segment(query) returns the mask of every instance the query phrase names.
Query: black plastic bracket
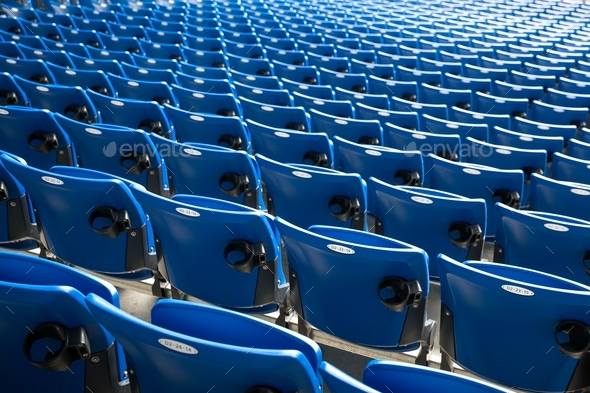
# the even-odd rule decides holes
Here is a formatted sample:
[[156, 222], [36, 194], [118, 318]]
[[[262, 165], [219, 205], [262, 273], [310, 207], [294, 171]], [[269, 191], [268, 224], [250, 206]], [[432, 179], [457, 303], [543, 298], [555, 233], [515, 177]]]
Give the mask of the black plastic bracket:
[[4, 90], [0, 90], [0, 106], [13, 105], [17, 105], [19, 104], [18, 99], [16, 92]]
[[363, 136], [359, 138], [357, 143], [359, 144], [368, 145], [376, 145], [374, 146], [380, 145], [381, 142], [380, 142], [379, 138], [372, 137], [368, 136]]
[[[127, 173], [131, 173], [136, 175], [140, 175], [144, 171], [150, 168], [151, 166], [149, 155], [144, 152], [143, 153], [139, 153], [135, 151], [130, 151], [122, 154], [119, 159], [119, 164]], [[128, 159], [136, 163], [130, 168], [123, 165]]]
[[327, 154], [313, 151], [309, 151], [304, 154], [304, 155], [302, 159], [303, 162], [311, 161], [311, 165], [317, 166], [320, 167], [329, 167]]
[[[89, 217], [89, 224], [94, 231], [99, 234], [111, 238], [116, 238], [120, 233], [131, 230], [130, 219], [127, 210], [123, 209], [119, 210], [106, 206], [102, 206], [93, 210]], [[105, 218], [111, 221], [111, 224], [102, 228], [96, 228], [94, 225], [94, 221], [99, 218]]]
[[[58, 142], [56, 133], [48, 133], [44, 131], [35, 131], [29, 135], [28, 139], [28, 143], [31, 148], [36, 151], [45, 154], [47, 154], [53, 150], [57, 149], [59, 145]], [[39, 145], [33, 145], [33, 142], [37, 142]]]
[[494, 262], [497, 263], [504, 263], [505, 256], [504, 255], [505, 253], [503, 247], [496, 241], [494, 245]]
[[[399, 277], [385, 277], [379, 284], [377, 288], [377, 294], [382, 304], [389, 309], [395, 312], [403, 312], [408, 307], [417, 307], [420, 302], [422, 295], [422, 290], [418, 280], [413, 280], [409, 281]], [[393, 297], [387, 298], [382, 298], [381, 291], [384, 289], [390, 289], [394, 293]]]
[[[227, 195], [235, 197], [239, 197], [242, 193], [247, 191], [250, 187], [249, 179], [247, 175], [239, 175], [235, 173], [227, 173], [222, 175], [218, 183], [221, 190]], [[225, 183], [231, 183], [233, 187], [227, 189], [222, 186]]]
[[148, 119], [143, 119], [138, 125], [138, 129], [142, 129], [146, 128], [148, 132], [152, 132], [158, 135], [166, 137], [167, 136], [163, 134], [163, 127], [160, 121], [156, 121]]
[[398, 170], [394, 175], [394, 179], [397, 185], [409, 186], [418, 187], [421, 183], [421, 179], [420, 174], [416, 171], [402, 170]]
[[[482, 230], [478, 224], [470, 224], [466, 222], [453, 222], [448, 229], [448, 234], [449, 238], [454, 245], [461, 248], [467, 248], [476, 243], [481, 241], [482, 234]], [[450, 235], [454, 233], [459, 233], [457, 238]]]
[[226, 144], [228, 148], [235, 150], [242, 150], [242, 140], [239, 136], [235, 136], [227, 134], [223, 134], [218, 140], [218, 145], [222, 146]]
[[[570, 320], [559, 323], [554, 332], [554, 337], [556, 345], [563, 354], [575, 359], [579, 359], [590, 351], [590, 326], [578, 321]], [[560, 334], [566, 334], [569, 338], [568, 342], [560, 342], [558, 335]]]
[[[224, 258], [227, 264], [234, 269], [240, 272], [249, 274], [255, 268], [267, 263], [266, 262], [266, 254], [263, 242], [254, 243], [244, 240], [234, 240], [227, 245], [224, 250]], [[231, 262], [228, 258], [230, 253], [237, 252], [243, 254], [244, 258], [235, 262]]]
[[72, 104], [67, 106], [64, 110], [64, 115], [73, 119], [77, 121], [86, 121], [90, 123], [92, 122], [91, 119], [87, 120], [89, 116], [88, 110], [85, 105], [81, 105]]
[[29, 239], [39, 240], [39, 235], [37, 227], [32, 223], [26, 195], [23, 195], [17, 198], [7, 201], [6, 205], [7, 212], [8, 234], [8, 241], [17, 241]]
[[441, 360], [441, 369], [448, 371], [452, 371], [452, 361], [449, 359], [455, 359], [456, 355], [454, 332], [454, 319], [452, 311], [443, 303], [441, 301], [440, 327], [439, 342], [441, 350], [442, 359]]
[[590, 275], [590, 251], [588, 251], [584, 254], [583, 259], [583, 266], [587, 274]]
[[504, 189], [497, 189], [493, 194], [494, 201], [498, 201], [508, 206], [516, 209], [520, 209], [520, 197], [519, 193], [515, 191], [511, 191]]
[[[357, 216], [360, 212], [360, 203], [358, 198], [350, 198], [343, 196], [335, 196], [330, 200], [328, 204], [328, 208], [332, 216], [338, 220], [342, 221], [346, 221], [352, 217]], [[339, 212], [334, 212], [332, 211], [332, 207], [339, 207]]]
[[[72, 328], [68, 329], [62, 325], [55, 323], [45, 323], [34, 328], [26, 338], [23, 347], [23, 351], [26, 358], [30, 363], [42, 369], [54, 371], [67, 371], [69, 366], [73, 363], [79, 360], [88, 359], [91, 353], [90, 344], [85, 330], [81, 327]], [[36, 341], [47, 338], [51, 339], [55, 339], [61, 342], [61, 348], [54, 352], [50, 350], [46, 355], [44, 361], [37, 361], [32, 358], [31, 353], [32, 346]]]

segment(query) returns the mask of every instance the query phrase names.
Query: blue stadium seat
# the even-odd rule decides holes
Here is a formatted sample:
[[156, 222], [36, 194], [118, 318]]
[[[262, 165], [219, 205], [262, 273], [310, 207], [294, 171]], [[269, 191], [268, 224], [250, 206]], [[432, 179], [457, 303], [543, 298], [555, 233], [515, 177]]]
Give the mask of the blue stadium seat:
[[[429, 273], [431, 277], [438, 278], [438, 268], [436, 264], [436, 257], [440, 252], [461, 259], [481, 259], [486, 231], [486, 203], [484, 199], [473, 199], [446, 192], [424, 188], [404, 187], [395, 186], [373, 177], [368, 180], [369, 213], [375, 217], [375, 233], [415, 245], [428, 253], [429, 257]], [[417, 217], [430, 217], [427, 225]]]
[[268, 126], [279, 128], [291, 129], [297, 131], [310, 131], [310, 125], [309, 116], [302, 107], [285, 107], [265, 104], [242, 97], [240, 100], [243, 110], [245, 119], [249, 119]]
[[79, 56], [74, 54], [70, 54], [70, 58], [74, 65], [74, 69], [79, 70], [83, 70], [102, 71], [106, 73], [109, 73], [120, 76], [124, 76], [125, 74], [119, 62], [115, 60], [108, 60], [92, 59], [84, 57]]
[[[456, 194], [471, 198], [482, 198], [486, 200], [487, 214], [487, 226], [486, 233], [488, 237], [495, 236], [494, 203], [500, 202], [515, 208], [520, 208], [524, 190], [524, 173], [520, 170], [503, 170], [480, 165], [452, 162], [430, 154], [429, 160], [432, 167], [426, 176], [431, 188]], [[465, 187], [466, 183], [470, 186]]]
[[590, 94], [577, 94], [563, 91], [551, 88], [547, 88], [546, 93], [545, 102], [556, 106], [569, 107], [590, 107]]
[[[438, 258], [441, 286], [441, 349], [444, 363], [440, 368], [448, 369], [449, 357], [471, 372], [485, 378], [516, 389], [543, 391], [576, 391], [588, 387], [589, 383], [586, 375], [581, 370], [584, 363], [587, 341], [585, 334], [590, 317], [587, 313], [590, 293], [588, 287], [554, 276], [531, 270], [508, 265], [473, 262], [461, 263], [442, 255]], [[479, 300], [476, 306], [470, 301], [475, 298]], [[507, 325], [506, 318], [510, 318], [513, 323]]]
[[257, 209], [265, 209], [264, 202], [262, 198], [262, 185], [259, 170], [253, 157], [244, 151], [233, 150], [219, 146], [195, 143], [180, 143], [152, 134], [150, 136], [160, 155], [164, 157], [167, 168], [172, 175], [175, 193], [180, 194], [197, 195], [220, 199], [245, 205]]
[[590, 194], [590, 186], [584, 184], [560, 181], [537, 175], [531, 176], [530, 190], [529, 209], [535, 211], [551, 213], [577, 218], [588, 221], [590, 220], [590, 209], [588, 208], [587, 199]]
[[381, 125], [378, 120], [370, 120], [348, 119], [341, 118], [323, 113], [312, 108], [309, 112], [311, 117], [312, 131], [317, 132], [325, 133], [331, 138], [338, 136], [350, 141], [362, 144], [371, 145], [383, 145], [383, 133]]
[[267, 193], [267, 207], [270, 214], [280, 217], [298, 226], [307, 227], [317, 224], [324, 225], [328, 224], [341, 227], [350, 227], [354, 229], [367, 230], [366, 217], [366, 184], [358, 174], [347, 174], [330, 169], [307, 165], [295, 164], [282, 164], [257, 154], [256, 158], [261, 170]]
[[487, 124], [480, 121], [480, 123], [462, 123], [441, 119], [426, 114], [421, 117], [421, 130], [437, 134], [459, 134], [462, 140], [465, 138], [470, 137], [483, 141], [489, 141], [489, 130]]
[[57, 123], [52, 113], [46, 110], [25, 107], [11, 106], [3, 108], [0, 114], [2, 126], [0, 130], [0, 145], [6, 151], [22, 158], [31, 166], [42, 169], [47, 170], [56, 165], [75, 166], [76, 161], [71, 142], [69, 137]]
[[408, 101], [398, 97], [392, 96], [390, 102], [391, 103], [390, 107], [392, 111], [404, 112], [406, 111], [410, 112], [417, 113], [420, 121], [421, 115], [427, 114], [437, 118], [446, 119], [448, 118], [448, 114], [447, 105], [443, 104], [428, 104], [420, 102], [416, 102]]
[[86, 92], [96, 107], [100, 111], [102, 119], [104, 123], [113, 124], [130, 128], [131, 129], [141, 129], [147, 132], [151, 132], [168, 137], [174, 140], [175, 136], [174, 131], [169, 122], [162, 108], [158, 103], [131, 99], [112, 98], [87, 90]]
[[486, 93], [490, 93], [492, 84], [491, 79], [487, 78], [483, 79], [471, 78], [467, 78], [460, 75], [456, 75], [449, 73], [445, 73], [443, 76], [443, 81], [442, 86], [449, 89], [462, 90], [470, 90], [474, 93], [479, 92]]
[[245, 124], [240, 118], [199, 113], [198, 114], [190, 112], [174, 107], [168, 105], [164, 105], [164, 111], [168, 119], [172, 123], [177, 139], [181, 142], [193, 142], [220, 146], [236, 150], [244, 150], [250, 153], [251, 147], [250, 134]]
[[337, 72], [321, 67], [319, 70], [322, 83], [336, 87], [340, 87], [344, 89], [361, 93], [368, 93], [368, 84], [366, 74], [357, 74]]
[[[153, 393], [171, 389], [178, 393], [215, 388], [228, 392], [264, 389], [268, 391], [301, 391], [317, 393], [322, 391], [317, 369], [321, 360], [321, 349], [312, 340], [299, 336], [288, 330], [246, 315], [210, 306], [173, 300], [162, 300], [152, 308], [150, 325], [110, 305], [98, 296], [90, 295], [86, 301], [93, 315], [121, 343], [127, 354], [129, 364], [137, 378], [132, 384], [134, 388], [146, 393]], [[179, 378], [169, 379], [171, 369]], [[230, 368], [234, 373], [230, 379], [226, 374]], [[267, 371], [278, 366], [275, 373]]]
[[590, 232], [590, 222], [575, 218], [551, 213], [542, 212], [518, 211], [498, 203], [495, 208], [496, 212], [496, 233], [494, 253], [494, 262], [536, 270], [558, 276], [587, 285], [590, 281], [590, 255], [585, 244], [585, 240]]
[[468, 89], [453, 89], [443, 88], [426, 84], [422, 84], [420, 91], [420, 102], [426, 102], [430, 104], [443, 104], [451, 107], [455, 106], [464, 109], [469, 110], [472, 106], [472, 91]]
[[85, 125], [58, 114], [54, 115], [58, 123], [71, 139], [74, 145], [78, 163], [80, 167], [108, 173], [143, 185], [150, 191], [159, 195], [170, 196], [171, 188], [169, 184], [169, 175], [165, 163], [147, 134], [141, 130], [134, 130], [124, 127], [111, 125], [95, 124], [91, 126]]
[[308, 66], [304, 65], [300, 66], [280, 62], [276, 60], [271, 60], [274, 67], [274, 72], [277, 77], [287, 79], [297, 83], [303, 83], [313, 85], [319, 84], [320, 76], [319, 78], [319, 73], [315, 66]]
[[542, 136], [516, 132], [501, 128], [496, 126], [492, 135], [490, 142], [499, 145], [509, 146], [522, 149], [539, 149], [547, 151], [547, 161], [551, 162], [553, 157], [553, 153], [558, 152], [562, 152], [564, 147], [564, 138], [560, 136]]
[[187, 63], [197, 66], [219, 68], [228, 68], [228, 60], [226, 56], [221, 52], [217, 51], [206, 51], [198, 50], [194, 51], [186, 50], [184, 51], [186, 58]]
[[[5, 155], [0, 156], [5, 168], [26, 188], [43, 229], [42, 236], [43, 250], [49, 251], [62, 261], [90, 270], [110, 274], [122, 279], [146, 279], [153, 275], [158, 276], [155, 243], [150, 222], [123, 182], [104, 173], [80, 168], [56, 166], [48, 172], [25, 165]], [[155, 295], [159, 283], [156, 276], [153, 289]]]
[[590, 160], [590, 144], [586, 142], [580, 141], [576, 139], [570, 139], [568, 142], [567, 154], [572, 157], [577, 158], [584, 160]]
[[6, 295], [1, 302], [11, 317], [11, 323], [2, 325], [1, 331], [6, 356], [0, 364], [6, 372], [3, 382], [4, 389], [11, 391], [44, 391], [53, 393], [86, 389], [97, 391], [114, 391], [128, 384], [128, 378], [122, 374], [126, 367], [123, 351], [112, 335], [103, 328], [89, 311], [84, 300], [91, 292], [102, 298], [104, 303], [119, 310], [119, 296], [114, 286], [90, 275], [55, 262], [20, 254], [0, 252], [0, 286]]
[[109, 75], [109, 80], [117, 93], [118, 98], [132, 99], [144, 101], [154, 101], [161, 105], [167, 104], [172, 105], [177, 105], [177, 101], [175, 96], [171, 89], [166, 82], [155, 82], [118, 77], [118, 76], [111, 74]]
[[327, 362], [322, 362], [319, 369], [324, 381], [332, 393], [373, 393], [384, 392], [388, 389], [400, 393], [413, 393], [425, 391], [435, 388], [442, 393], [451, 393], [459, 391], [467, 391], [475, 393], [507, 393], [506, 390], [480, 380], [457, 374], [439, 370], [433, 368], [393, 361], [379, 360], [372, 360], [365, 367], [362, 383], [341, 371]]
[[419, 152], [403, 151], [386, 147], [376, 146], [370, 147], [352, 142], [335, 135], [333, 138], [336, 161], [335, 168], [346, 173], [359, 173], [363, 179], [367, 180], [372, 177], [376, 178], [389, 184], [410, 186], [417, 187], [421, 185], [424, 174], [422, 158], [421, 154], [411, 154]]
[[327, 134], [319, 132], [309, 133], [301, 132], [278, 128], [270, 127], [250, 120], [246, 121], [252, 140], [252, 147], [253, 151], [273, 160], [285, 163], [312, 165], [329, 168], [333, 168], [334, 162], [334, 151], [333, 144]]
[[55, 79], [45, 64], [42, 60], [34, 60], [16, 59], [0, 56], [0, 72], [7, 72], [15, 76], [32, 81], [43, 84], [50, 84], [55, 83]]
[[351, 101], [353, 105], [355, 105], [360, 102], [372, 107], [388, 110], [390, 109], [390, 104], [389, 100], [388, 95], [382, 94], [363, 94], [352, 91], [346, 90], [336, 86], [335, 91], [335, 95], [337, 100], [344, 100]]
[[293, 106], [293, 98], [287, 90], [263, 89], [234, 81], [234, 86], [238, 97], [242, 96], [249, 99], [265, 104], [277, 106]]
[[[423, 339], [423, 332], [430, 332], [434, 324], [426, 320], [425, 304], [429, 294], [428, 257], [423, 250], [403, 242], [370, 233], [320, 225], [311, 226], [308, 230], [296, 226], [278, 216], [275, 221], [286, 249], [290, 269], [291, 301], [299, 317], [298, 327], [300, 332], [307, 332], [310, 325], [347, 341], [371, 347], [392, 350], [417, 349], [422, 341], [421, 350], [424, 356], [428, 350]], [[347, 303], [351, 312], [361, 313], [365, 317], [352, 320], [331, 305], [334, 301]], [[345, 284], [350, 290], [342, 292], [335, 289]]]
[[10, 73], [2, 72], [0, 75], [0, 106], [12, 105], [27, 106], [29, 105], [29, 100], [25, 93], [21, 88], [16, 82]]
[[307, 112], [311, 109], [315, 109], [329, 115], [344, 118], [354, 118], [354, 108], [350, 101], [330, 100], [323, 100], [313, 97], [307, 96], [299, 92], [295, 91], [293, 95], [295, 105], [303, 107]]
[[563, 107], [549, 104], [539, 101], [533, 101], [531, 109], [531, 119], [543, 123], [563, 125], [574, 125], [579, 128], [585, 127], [588, 120], [589, 108], [583, 108]]
[[249, 85], [260, 88], [270, 89], [274, 89], [278, 90], [282, 89], [282, 83], [277, 76], [265, 76], [251, 75], [239, 72], [233, 70], [224, 76], [216, 76], [196, 75], [194, 76], [206, 77], [214, 79], [224, 79], [228, 77], [231, 81], [243, 83]]
[[[189, 295], [214, 304], [247, 312], [275, 311], [278, 303], [282, 303], [289, 287], [283, 274], [279, 238], [272, 219], [259, 210], [255, 210], [238, 204], [211, 198], [189, 195], [176, 195], [171, 200], [150, 193], [143, 187], [132, 185], [131, 190], [146, 213], [151, 217], [154, 233], [159, 243], [170, 284], [180, 293]], [[193, 257], [195, 248], [201, 249], [204, 257], [187, 264]], [[233, 291], [218, 291], [222, 283], [231, 287]], [[182, 231], [189, 236], [178, 236]]]
[[235, 91], [234, 87], [227, 77], [223, 79], [212, 79], [201, 77], [196, 77], [193, 75], [186, 74], [182, 72], [177, 72], [173, 74], [176, 81], [168, 84], [176, 84], [182, 87], [198, 91], [209, 91], [217, 93], [234, 93]]
[[359, 102], [356, 106], [356, 115], [357, 119], [366, 120], [379, 120], [382, 124], [386, 122], [391, 122], [399, 126], [411, 129], [418, 130], [419, 128], [419, 118], [416, 112], [402, 111], [382, 110], [378, 108], [373, 108]]
[[568, 140], [576, 137], [578, 129], [577, 125], [567, 125], [551, 124], [517, 117], [513, 119], [512, 125], [513, 131], [541, 136], [560, 137], [564, 138], [566, 145]]
[[[169, 69], [165, 70], [153, 68], [137, 67], [137, 66], [125, 63], [122, 63], [121, 65], [126, 76], [130, 79], [145, 81], [158, 82], [165, 82], [169, 84], [178, 84], [178, 81], [174, 72]], [[179, 71], [176, 72], [180, 73]]]
[[561, 153], [554, 153], [551, 171], [551, 178], [558, 180], [572, 182], [587, 184], [590, 184], [590, 161], [580, 159], [568, 156]]
[[507, 114], [513, 117], [522, 117], [526, 119], [529, 108], [529, 103], [528, 99], [520, 98], [516, 99], [494, 96], [490, 94], [485, 94], [481, 92], [476, 92], [473, 97], [473, 105], [472, 110], [484, 113], [499, 114]]
[[171, 88], [180, 108], [190, 112], [199, 112], [212, 114], [216, 114], [222, 116], [242, 116], [242, 111], [240, 103], [232, 93], [215, 93], [203, 91], [197, 91], [181, 87], [177, 85], [172, 85]]
[[466, 123], [476, 123], [483, 122], [487, 124], [491, 135], [493, 135], [494, 127], [498, 127], [506, 129], [510, 129], [511, 125], [511, 119], [509, 115], [501, 115], [475, 112], [467, 110], [454, 106], [449, 109], [449, 119], [457, 122]]
[[51, 63], [47, 63], [47, 65], [55, 79], [57, 84], [65, 86], [80, 87], [83, 89], [90, 89], [98, 93], [112, 97], [116, 93], [108, 77], [103, 71], [97, 70], [75, 70], [68, 68], [55, 65]]
[[419, 151], [423, 156], [425, 167], [429, 167], [427, 163], [428, 154], [432, 153], [436, 155], [452, 161], [461, 161], [461, 137], [457, 134], [438, 134], [428, 131], [415, 131], [386, 122], [383, 126], [384, 145], [393, 148], [406, 151], [408, 155], [413, 154], [408, 151]]

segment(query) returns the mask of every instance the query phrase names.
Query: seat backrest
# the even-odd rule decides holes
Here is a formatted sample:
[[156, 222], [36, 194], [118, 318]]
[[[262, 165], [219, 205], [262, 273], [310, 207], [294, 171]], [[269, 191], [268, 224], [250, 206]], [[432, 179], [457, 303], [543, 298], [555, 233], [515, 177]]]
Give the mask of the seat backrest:
[[[494, 203], [501, 202], [519, 209], [524, 192], [524, 173], [520, 170], [503, 170], [475, 164], [452, 162], [430, 154], [429, 160], [432, 167], [427, 176], [431, 188], [449, 192], [471, 198], [482, 198], [486, 200], [487, 214], [487, 235], [492, 237], [495, 232]], [[465, 187], [466, 183], [470, 186]]]
[[347, 174], [326, 168], [308, 165], [290, 164], [283, 164], [257, 154], [256, 159], [260, 167], [267, 194], [267, 205], [269, 213], [282, 218], [296, 225], [306, 228], [312, 225], [329, 225], [366, 230], [366, 184], [358, 174]]
[[383, 145], [383, 131], [379, 120], [370, 120], [348, 119], [342, 118], [328, 114], [313, 108], [309, 110], [313, 132], [324, 132], [331, 138], [338, 136], [354, 142], [370, 145]]
[[[90, 295], [87, 299], [87, 303], [94, 316], [110, 331], [123, 346], [127, 354], [129, 364], [136, 376], [139, 389], [145, 393], [155, 393], [170, 389], [176, 392], [210, 389], [214, 387], [224, 392], [245, 392], [255, 388], [266, 387], [286, 392], [294, 391], [319, 393], [321, 381], [316, 371], [321, 359], [321, 350], [314, 342], [275, 325], [242, 314], [205, 305], [171, 300], [164, 300], [157, 303], [152, 310], [152, 324], [140, 320], [110, 305], [98, 296]], [[169, 378], [172, 369], [177, 378]], [[230, 379], [227, 374], [229, 369], [233, 373]]]
[[138, 80], [127, 78], [116, 76], [118, 75], [109, 74], [109, 79], [116, 92], [118, 97], [146, 101], [154, 101], [162, 105], [166, 104], [173, 105], [177, 105], [177, 100], [167, 83], [162, 81], [157, 81]]
[[335, 155], [337, 158], [336, 168], [347, 173], [359, 173], [363, 179], [367, 180], [371, 177], [377, 178], [387, 183], [399, 185], [417, 186], [421, 185], [424, 174], [423, 164], [421, 155], [385, 147], [377, 146], [368, 146], [348, 141], [336, 135], [333, 139], [335, 147]]
[[197, 143], [179, 143], [151, 134], [150, 137], [161, 155], [165, 156], [166, 165], [172, 175], [176, 193], [192, 195], [198, 195], [221, 199], [246, 205], [256, 209], [264, 209], [264, 202], [262, 196], [262, 185], [258, 168], [254, 157], [243, 151], [234, 150], [222, 147]]
[[379, 393], [379, 391], [373, 389], [337, 368], [329, 363], [323, 361], [320, 365], [319, 371], [323, 378], [324, 386], [328, 387], [332, 393]]
[[243, 97], [239, 97], [241, 102], [245, 119], [249, 119], [272, 127], [292, 129], [298, 131], [310, 131], [310, 123], [309, 116], [305, 111], [303, 107], [287, 107], [265, 104]]
[[[230, 202], [190, 195], [177, 195], [171, 199], [160, 197], [139, 186], [132, 185], [131, 190], [146, 213], [150, 216], [154, 231], [161, 247], [170, 284], [182, 292], [213, 304], [245, 311], [255, 311], [261, 307], [281, 303], [288, 288], [282, 270], [280, 244], [272, 219], [260, 211]], [[197, 256], [194, 252], [195, 248], [200, 250]]]
[[56, 115], [56, 119], [60, 125], [68, 134], [72, 140], [80, 167], [101, 171], [142, 184], [150, 191], [160, 195], [169, 195], [171, 191], [168, 172], [163, 159], [151, 141], [147, 133], [141, 130], [132, 130], [121, 126], [99, 124], [87, 125], [74, 121], [60, 115]]
[[553, 161], [551, 171], [551, 177], [556, 180], [573, 182], [586, 184], [590, 184], [590, 161], [576, 158], [565, 155], [561, 153], [555, 153], [553, 156]]
[[6, 155], [1, 155], [0, 159], [7, 170], [23, 185], [30, 197], [38, 218], [42, 225], [44, 246], [61, 260], [90, 270], [107, 273], [124, 273], [156, 269], [156, 252], [151, 226], [143, 211], [124, 183], [105, 174], [86, 169], [70, 167], [54, 167], [50, 172], [37, 169], [17, 161]]
[[[590, 222], [571, 217], [548, 213], [524, 211], [517, 211], [499, 203], [495, 207], [496, 233], [496, 242], [494, 256], [495, 261], [545, 272], [556, 275], [588, 285], [590, 281], [590, 248], [587, 244], [590, 233]], [[539, 247], [539, 243], [546, 247]]]
[[422, 188], [392, 186], [374, 177], [367, 180], [368, 188], [369, 214], [375, 216], [375, 233], [412, 244], [421, 248], [428, 253], [430, 259], [429, 272], [431, 277], [439, 277], [435, 258], [440, 252], [461, 260], [470, 259], [480, 259], [482, 254], [487, 221], [485, 200], [481, 198], [468, 198], [446, 192]]
[[[297, 313], [313, 326], [348, 341], [362, 345], [393, 349], [419, 342], [424, 325], [425, 301], [429, 293], [428, 258], [424, 251], [411, 245], [366, 232], [326, 226], [312, 226], [307, 231], [278, 217], [275, 220], [287, 252], [290, 272], [291, 301]], [[340, 312], [338, 304], [347, 304], [348, 312], [344, 314]]]
[[535, 174], [531, 176], [529, 204], [531, 210], [558, 214], [590, 221], [590, 206], [587, 201], [590, 196], [590, 185], [578, 183], [563, 182], [539, 175]]
[[[588, 358], [587, 348], [590, 344], [587, 333], [590, 317], [588, 306], [590, 299], [590, 288], [572, 281], [536, 271], [503, 264], [475, 262], [462, 263], [442, 255], [438, 259], [441, 287], [441, 350], [464, 368], [480, 376], [515, 389], [539, 391], [576, 391], [590, 386], [588, 374], [583, 371]], [[543, 244], [535, 240], [535, 245]], [[476, 305], [472, 299], [478, 299]]]
[[426, 391], [432, 389], [436, 389], [442, 393], [449, 393], [461, 391], [467, 391], [475, 393], [508, 393], [509, 391], [478, 379], [473, 378], [428, 367], [398, 362], [383, 360], [373, 360], [367, 364], [363, 374], [363, 382], [372, 388], [382, 392], [387, 390], [388, 386], [400, 393], [417, 393]]
[[29, 105], [29, 100], [25, 93], [15, 81], [13, 77], [10, 73], [6, 72], [2, 72], [0, 75], [0, 106], [12, 105], [27, 106]]
[[[0, 302], [7, 314], [2, 320], [11, 322], [0, 324], [0, 333], [3, 338], [3, 350], [5, 355], [0, 362], [4, 371], [3, 388], [9, 391], [43, 391], [50, 392], [79, 391], [84, 387], [98, 391], [114, 391], [125, 378], [122, 374], [126, 368], [125, 360], [121, 349], [110, 334], [101, 327], [86, 306], [84, 299], [87, 294], [94, 293], [102, 297], [104, 302], [117, 309], [119, 305], [119, 295], [111, 284], [62, 264], [23, 254], [0, 252], [0, 287], [5, 295]], [[100, 359], [93, 363], [90, 359]], [[65, 343], [66, 336], [69, 342]]]
[[68, 166], [77, 164], [72, 149], [72, 145], [69, 137], [57, 123], [52, 113], [46, 110], [23, 107], [12, 106], [0, 109], [0, 121], [2, 125], [0, 129], [0, 146], [5, 150], [24, 159], [29, 165], [46, 170], [56, 165], [64, 165]]

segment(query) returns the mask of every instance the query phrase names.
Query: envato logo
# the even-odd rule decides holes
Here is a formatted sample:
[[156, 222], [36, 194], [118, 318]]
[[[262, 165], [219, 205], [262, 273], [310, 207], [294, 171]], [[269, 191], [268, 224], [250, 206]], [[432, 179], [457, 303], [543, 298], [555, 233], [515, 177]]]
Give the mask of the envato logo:
[[161, 158], [176, 157], [183, 157], [200, 156], [202, 153], [198, 150], [189, 146], [178, 144], [162, 144], [148, 145], [139, 143], [135, 144], [126, 143], [118, 144], [114, 141], [113, 141], [103, 147], [103, 154], [108, 158], [119, 156], [124, 158], [128, 157], [132, 157], [140, 155], [145, 155], [153, 157], [157, 152]]
[[403, 148], [405, 156], [412, 157], [417, 154], [427, 155], [432, 154], [454, 159], [465, 158], [486, 158], [491, 156], [495, 153], [500, 154], [511, 154], [510, 150], [498, 149], [490, 146], [478, 144], [467, 144], [463, 143], [459, 144], [439, 143], [423, 143], [419, 144], [414, 141], [412, 141]]

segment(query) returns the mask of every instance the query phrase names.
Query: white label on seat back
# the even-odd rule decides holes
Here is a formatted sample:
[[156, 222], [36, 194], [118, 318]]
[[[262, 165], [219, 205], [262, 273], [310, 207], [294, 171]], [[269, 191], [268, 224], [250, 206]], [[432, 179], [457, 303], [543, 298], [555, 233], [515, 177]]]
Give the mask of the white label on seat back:
[[94, 128], [88, 127], [89, 128], [85, 128], [85, 131], [89, 133], [95, 135], [99, 135], [103, 133], [101, 131]]
[[203, 117], [195, 115], [191, 115], [190, 118], [191, 119], [195, 121], [204, 121], [205, 119]]
[[432, 204], [433, 202], [432, 200], [424, 197], [416, 196], [412, 196], [411, 199], [416, 202], [418, 203], [425, 204]]
[[581, 189], [571, 189], [570, 191], [575, 194], [583, 196], [586, 196], [590, 195], [590, 191], [585, 190]]
[[110, 102], [111, 104], [117, 106], [121, 106], [119, 107], [126, 105], [123, 102], [114, 100], [111, 100]]
[[10, 113], [8, 111], [4, 109], [0, 109], [0, 115], [6, 115]]
[[520, 287], [512, 285], [502, 285], [501, 288], [508, 292], [518, 295], [523, 296], [534, 296], [534, 292], [531, 291], [525, 288]]
[[528, 142], [532, 142], [534, 139], [530, 137], [524, 136], [520, 136], [519, 138], [520, 140]]
[[289, 138], [290, 136], [291, 135], [285, 132], [275, 131], [277, 132], [274, 132], [275, 135], [282, 138]]
[[561, 232], [565, 232], [569, 231], [569, 228], [566, 227], [558, 224], [551, 223], [547, 223], [543, 225], [548, 229], [555, 231]]
[[412, 134], [412, 137], [416, 139], [420, 139], [421, 140], [426, 139], [426, 136], [421, 134]]
[[162, 338], [158, 339], [158, 343], [163, 346], [174, 351], [190, 355], [195, 355], [199, 353], [195, 348], [184, 343], [169, 339]]
[[36, 89], [39, 91], [44, 92], [48, 92], [49, 90], [49, 89], [43, 86], [36, 86]]
[[186, 148], [182, 150], [187, 154], [194, 156], [199, 156], [203, 154], [199, 151], [191, 148]]
[[381, 152], [374, 150], [372, 150], [368, 149], [370, 150], [365, 150], [365, 153], [372, 156], [381, 156], [382, 154]]
[[65, 183], [61, 180], [53, 177], [47, 176], [42, 176], [41, 179], [46, 182], [51, 184], [58, 185], [62, 185]]
[[186, 216], [195, 217], [199, 217], [200, 215], [199, 213], [193, 210], [179, 207], [175, 209], [177, 212]]
[[293, 171], [292, 173], [293, 175], [298, 177], [307, 179], [312, 177], [312, 175], [308, 173], [300, 171]]
[[261, 109], [265, 111], [270, 112], [274, 111], [274, 108], [267, 106], [262, 106]]
[[510, 155], [512, 152], [510, 150], [502, 149], [496, 149], [496, 153], [504, 155]]
[[471, 168], [464, 168], [463, 171], [464, 172], [468, 174], [475, 175], [480, 175], [481, 173], [481, 172], [475, 169]]
[[335, 244], [329, 244], [328, 243], [327, 248], [335, 252], [343, 254], [351, 255], [355, 253], [355, 251], [353, 249], [343, 246]]

